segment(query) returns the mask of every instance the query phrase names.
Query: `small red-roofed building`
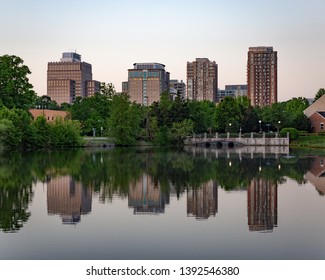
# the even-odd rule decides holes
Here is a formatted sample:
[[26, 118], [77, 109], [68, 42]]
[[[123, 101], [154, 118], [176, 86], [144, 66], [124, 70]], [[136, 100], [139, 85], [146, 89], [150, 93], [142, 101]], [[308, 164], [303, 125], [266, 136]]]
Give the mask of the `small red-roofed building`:
[[51, 122], [56, 120], [54, 119], [60, 118], [65, 119], [69, 117], [69, 115], [67, 111], [52, 110], [46, 109], [30, 109], [29, 111], [32, 115], [34, 120], [36, 120], [37, 117], [44, 115], [45, 119], [46, 117], [47, 122]]

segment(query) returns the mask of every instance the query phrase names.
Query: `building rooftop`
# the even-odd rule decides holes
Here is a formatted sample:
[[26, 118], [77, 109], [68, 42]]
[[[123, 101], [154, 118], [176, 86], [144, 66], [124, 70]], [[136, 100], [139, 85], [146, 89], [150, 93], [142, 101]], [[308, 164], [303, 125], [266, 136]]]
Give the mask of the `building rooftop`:
[[76, 53], [77, 52], [65, 52], [62, 54], [62, 58], [59, 60], [62, 62], [81, 62], [81, 55]]
[[136, 69], [143, 69], [141, 70], [150, 69], [160, 69], [164, 70], [165, 66], [164, 64], [152, 62], [147, 62], [149, 63], [134, 63], [133, 65], [135, 70]]
[[269, 52], [273, 51], [273, 47], [267, 46], [260, 46], [256, 47], [249, 47], [249, 51], [260, 52]]

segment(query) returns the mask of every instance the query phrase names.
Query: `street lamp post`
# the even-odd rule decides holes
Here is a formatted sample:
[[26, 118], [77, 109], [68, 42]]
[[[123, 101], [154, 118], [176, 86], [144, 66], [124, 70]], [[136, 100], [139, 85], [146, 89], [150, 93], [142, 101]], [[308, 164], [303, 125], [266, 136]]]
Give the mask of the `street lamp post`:
[[259, 132], [261, 133], [262, 132], [261, 127], [261, 122], [263, 121], [259, 120]]
[[278, 132], [279, 134], [280, 130], [281, 121], [278, 121]]

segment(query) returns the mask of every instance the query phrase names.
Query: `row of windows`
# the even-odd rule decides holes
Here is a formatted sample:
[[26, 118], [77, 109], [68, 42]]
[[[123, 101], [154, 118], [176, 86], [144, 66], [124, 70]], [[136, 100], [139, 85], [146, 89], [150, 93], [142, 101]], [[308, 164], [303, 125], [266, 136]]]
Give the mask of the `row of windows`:
[[147, 78], [159, 78], [160, 76], [160, 72], [156, 71], [129, 71], [129, 78], [140, 78], [138, 77], [146, 79]]

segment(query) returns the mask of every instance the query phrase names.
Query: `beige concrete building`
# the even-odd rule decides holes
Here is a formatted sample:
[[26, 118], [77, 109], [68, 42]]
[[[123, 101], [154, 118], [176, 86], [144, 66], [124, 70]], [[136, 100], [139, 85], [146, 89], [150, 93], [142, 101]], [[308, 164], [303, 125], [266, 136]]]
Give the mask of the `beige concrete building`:
[[62, 57], [59, 62], [48, 62], [47, 79], [47, 94], [51, 99], [59, 104], [66, 102], [71, 104], [75, 101], [76, 97], [84, 97], [91, 96], [99, 87], [99, 82], [95, 81], [92, 81], [92, 68], [91, 64], [81, 61], [81, 57], [78, 53], [69, 52], [67, 53], [63, 53]]
[[215, 61], [211, 61], [206, 58], [196, 58], [196, 60], [192, 62], [187, 62], [187, 98], [191, 100], [199, 100], [197, 101], [205, 100], [209, 100], [213, 102], [217, 102], [218, 84], [218, 66]]
[[141, 104], [145, 106], [150, 106], [154, 102], [159, 101], [161, 93], [165, 92], [169, 92], [169, 81], [170, 73], [165, 71], [165, 65], [158, 63], [134, 63], [134, 68], [128, 70], [128, 74], [127, 93], [129, 94], [131, 102], [135, 102]]
[[50, 122], [54, 121], [59, 118], [65, 119], [68, 118], [69, 115], [67, 111], [52, 110], [46, 109], [31, 109], [28, 111], [32, 114], [34, 121], [37, 117], [42, 116], [43, 116], [46, 118], [47, 122]]
[[273, 104], [277, 102], [277, 52], [273, 51], [273, 47], [250, 47], [248, 52], [247, 69], [247, 95], [251, 102], [251, 106], [268, 106]]

